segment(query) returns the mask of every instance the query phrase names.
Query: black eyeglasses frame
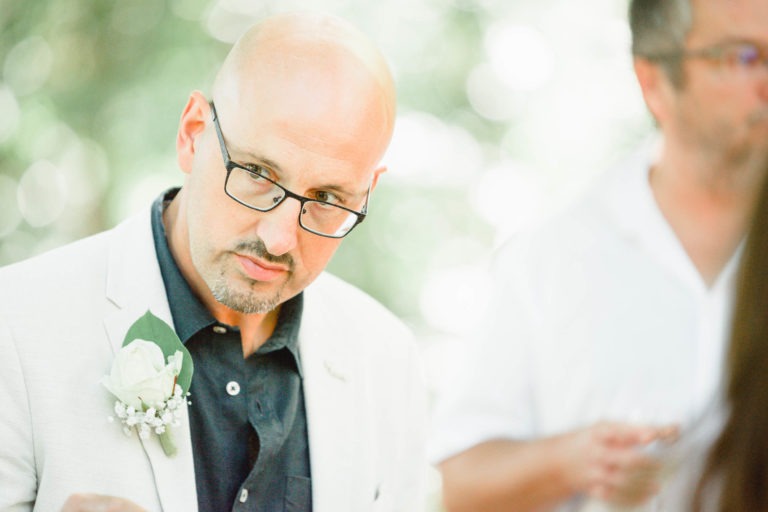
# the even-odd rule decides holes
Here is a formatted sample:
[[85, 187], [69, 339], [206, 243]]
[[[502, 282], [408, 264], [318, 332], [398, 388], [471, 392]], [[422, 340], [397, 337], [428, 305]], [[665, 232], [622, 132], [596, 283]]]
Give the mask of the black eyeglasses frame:
[[[211, 109], [213, 121], [219, 142], [227, 174], [225, 179], [224, 188], [226, 195], [240, 204], [250, 209], [261, 212], [269, 212], [284, 202], [289, 197], [299, 201], [301, 206], [299, 211], [298, 222], [301, 228], [316, 235], [328, 238], [340, 239], [346, 236], [366, 218], [372, 183], [368, 188], [364, 204], [360, 212], [343, 206], [299, 195], [289, 190], [276, 181], [267, 176], [257, 173], [250, 169], [233, 161], [231, 158], [222, 133], [214, 103], [210, 101], [209, 105]], [[236, 168], [254, 175], [258, 174], [259, 177], [265, 179], [283, 191], [283, 197], [267, 208], [260, 208], [242, 201], [228, 190], [228, 185], [231, 173]], [[302, 215], [305, 211], [304, 205], [308, 202], [318, 203], [341, 209], [356, 216], [355, 223], [341, 235], [331, 235], [314, 230], [304, 225]]]

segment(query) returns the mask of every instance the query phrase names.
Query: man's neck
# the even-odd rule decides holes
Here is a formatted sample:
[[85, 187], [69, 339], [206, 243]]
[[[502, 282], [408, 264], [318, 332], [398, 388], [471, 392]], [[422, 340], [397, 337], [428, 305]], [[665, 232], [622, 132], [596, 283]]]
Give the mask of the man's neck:
[[649, 178], [652, 191], [662, 213], [678, 238], [689, 257], [708, 287], [712, 286], [733, 255], [747, 230], [763, 173], [763, 169], [717, 167], [709, 160], [692, 158], [665, 148], [660, 159], [651, 170]]

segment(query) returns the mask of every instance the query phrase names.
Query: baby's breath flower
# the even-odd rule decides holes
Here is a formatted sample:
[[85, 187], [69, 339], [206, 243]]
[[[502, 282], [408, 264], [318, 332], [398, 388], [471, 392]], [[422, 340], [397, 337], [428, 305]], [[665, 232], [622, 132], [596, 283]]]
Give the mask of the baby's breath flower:
[[[142, 440], [148, 439], [152, 433], [160, 436], [161, 444], [166, 454], [172, 455], [176, 450], [170, 437], [169, 426], [179, 426], [182, 413], [182, 405], [186, 402], [188, 395], [176, 381], [181, 369], [183, 358], [181, 352], [177, 351], [174, 355], [168, 357], [168, 364], [160, 371], [162, 379], [169, 379], [171, 385], [144, 390], [141, 394], [131, 395], [129, 400], [124, 397], [126, 389], [123, 382], [117, 378], [122, 374], [114, 372], [104, 380], [104, 385], [118, 398], [113, 406], [114, 416], [108, 417], [108, 421], [113, 422], [118, 418], [123, 427], [123, 432], [129, 437], [134, 430]], [[143, 351], [136, 351], [138, 355], [157, 352], [156, 346], [143, 345]], [[146, 344], [151, 343], [138, 340]]]

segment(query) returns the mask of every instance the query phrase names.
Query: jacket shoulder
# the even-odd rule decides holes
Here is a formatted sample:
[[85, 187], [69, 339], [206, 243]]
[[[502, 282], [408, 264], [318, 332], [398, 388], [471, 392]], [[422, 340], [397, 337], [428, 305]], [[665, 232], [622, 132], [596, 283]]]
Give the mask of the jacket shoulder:
[[322, 316], [325, 324], [347, 332], [357, 331], [366, 333], [365, 338], [382, 342], [390, 347], [394, 344], [403, 344], [412, 342], [412, 334], [409, 328], [393, 313], [378, 301], [362, 290], [338, 277], [324, 271], [305, 291], [305, 313], [314, 317]]
[[52, 292], [68, 289], [80, 289], [92, 283], [94, 279], [103, 279], [104, 271], [106, 267], [106, 258], [111, 231], [106, 231], [79, 240], [12, 264], [0, 268], [0, 300], [0, 304], [10, 301], [16, 301], [25, 296], [35, 296], [37, 300], [43, 300]]

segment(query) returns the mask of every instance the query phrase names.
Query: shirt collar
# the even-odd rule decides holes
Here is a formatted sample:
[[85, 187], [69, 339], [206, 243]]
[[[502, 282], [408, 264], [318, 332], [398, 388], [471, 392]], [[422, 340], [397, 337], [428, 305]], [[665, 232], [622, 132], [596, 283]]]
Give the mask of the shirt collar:
[[689, 286], [704, 294], [721, 289], [727, 289], [731, 286], [742, 251], [743, 241], [722, 270], [713, 286], [709, 290], [673, 230], [667, 221], [657, 203], [649, 180], [650, 171], [658, 157], [661, 148], [662, 140], [660, 136], [652, 136], [642, 143], [638, 149], [613, 173], [609, 173], [604, 184], [609, 190], [602, 193], [601, 197], [609, 211], [607, 218], [615, 220], [616, 226], [628, 239], [637, 244], [679, 278], [687, 282]]
[[[165, 207], [176, 195], [180, 188], [171, 188], [160, 195], [152, 204], [151, 221], [156, 253], [165, 287], [171, 313], [177, 334], [184, 345], [197, 333], [219, 323], [194, 294], [173, 257], [168, 244], [162, 217]], [[275, 329], [272, 335], [255, 353], [262, 355], [282, 349], [288, 350], [294, 358], [298, 372], [302, 374], [298, 344], [298, 336], [303, 308], [303, 292], [282, 304]], [[226, 326], [230, 330], [239, 332], [238, 327]]]

